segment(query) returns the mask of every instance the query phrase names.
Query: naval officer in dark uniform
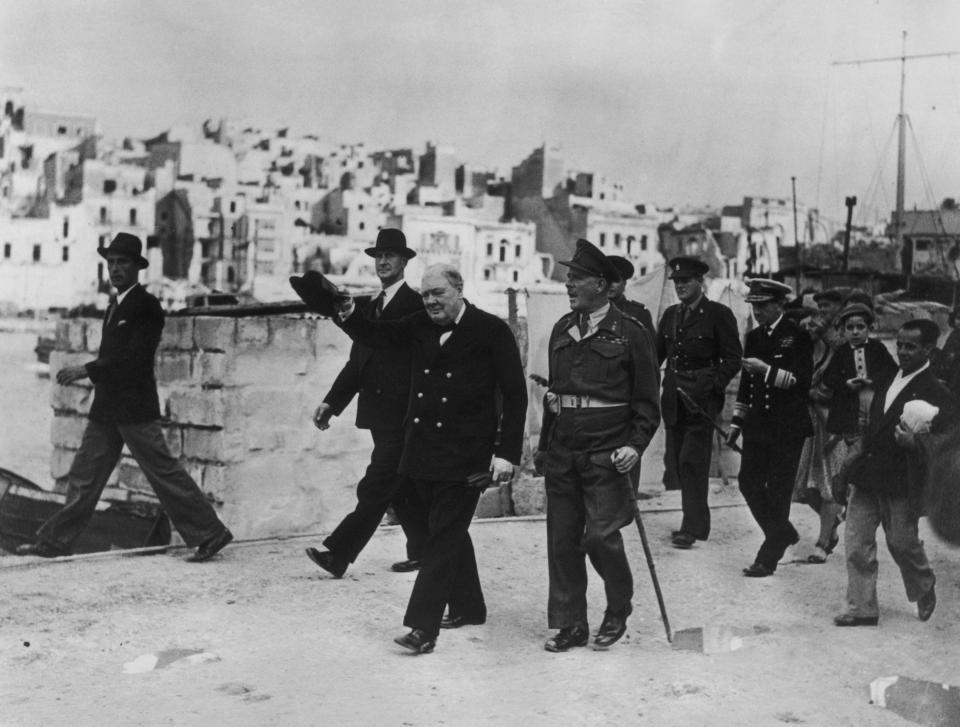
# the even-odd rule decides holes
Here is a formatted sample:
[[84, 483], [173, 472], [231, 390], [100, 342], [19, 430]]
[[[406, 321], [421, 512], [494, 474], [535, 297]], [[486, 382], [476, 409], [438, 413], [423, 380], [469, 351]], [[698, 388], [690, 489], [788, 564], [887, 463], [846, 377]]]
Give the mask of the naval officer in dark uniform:
[[[681, 490], [683, 516], [679, 530], [672, 533], [674, 547], [689, 549], [696, 540], [707, 540], [710, 530], [710, 511], [708, 501], [709, 468], [712, 448], [713, 423], [723, 406], [726, 387], [739, 370], [742, 352], [735, 316], [727, 306], [707, 299], [703, 292], [703, 277], [709, 270], [708, 265], [697, 258], [682, 256], [670, 260], [668, 267], [680, 302], [664, 311], [656, 338], [657, 357], [661, 365], [665, 365], [661, 406], [666, 436], [664, 460], [668, 482]], [[691, 411], [680, 392], [684, 392], [704, 413]]]
[[759, 325], [746, 335], [741, 377], [730, 436], [731, 443], [743, 434], [743, 451], [739, 476], [739, 488], [765, 538], [752, 565], [743, 570], [744, 576], [763, 577], [772, 575], [787, 548], [799, 541], [798, 533], [789, 520], [792, 491], [804, 439], [814, 433], [806, 404], [813, 370], [813, 344], [807, 332], [783, 313], [785, 299], [792, 289], [786, 284], [771, 280], [758, 278], [748, 281], [750, 292], [744, 300], [752, 304], [754, 316]]
[[620, 276], [603, 253], [588, 241], [580, 239], [572, 260], [560, 263], [568, 267], [566, 286], [572, 311], [556, 323], [549, 339], [549, 387], [537, 458], [546, 479], [549, 586], [548, 625], [560, 630], [545, 643], [546, 651], [561, 652], [588, 643], [586, 554], [603, 580], [607, 603], [603, 621], [594, 640], [594, 648], [605, 649], [617, 641], [626, 630], [626, 620], [632, 610], [633, 581], [619, 529], [633, 520], [629, 473], [636, 467], [659, 423], [659, 375], [649, 331], [641, 324], [608, 301], [609, 281]]

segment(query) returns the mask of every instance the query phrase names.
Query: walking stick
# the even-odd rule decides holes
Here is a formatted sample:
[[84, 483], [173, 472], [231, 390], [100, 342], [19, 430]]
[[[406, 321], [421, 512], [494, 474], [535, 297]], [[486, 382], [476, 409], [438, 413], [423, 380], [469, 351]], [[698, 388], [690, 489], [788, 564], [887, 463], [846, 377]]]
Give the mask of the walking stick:
[[655, 592], [668, 643], [672, 643], [672, 634], [664, 601], [656, 572], [652, 554], [645, 531], [637, 498], [629, 474], [625, 474], [624, 478], [630, 497], [633, 509], [634, 518], [641, 540], [646, 560]]

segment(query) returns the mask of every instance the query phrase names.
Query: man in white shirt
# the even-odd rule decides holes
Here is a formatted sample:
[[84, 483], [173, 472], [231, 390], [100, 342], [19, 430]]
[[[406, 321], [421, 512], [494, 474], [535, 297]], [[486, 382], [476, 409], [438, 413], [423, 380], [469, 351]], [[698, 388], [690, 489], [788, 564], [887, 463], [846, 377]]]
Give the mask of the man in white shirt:
[[882, 523], [889, 550], [900, 570], [908, 600], [917, 603], [918, 619], [928, 621], [936, 605], [935, 578], [918, 535], [918, 519], [920, 515], [920, 483], [916, 477], [919, 464], [913, 435], [902, 426], [901, 417], [907, 402], [921, 400], [940, 409], [932, 427], [934, 432], [955, 419], [955, 403], [951, 394], [932, 374], [928, 361], [940, 333], [933, 320], [919, 319], [906, 322], [897, 335], [897, 354], [899, 369], [893, 379], [878, 383], [863, 441], [863, 453], [852, 466], [850, 478], [852, 485], [847, 507], [845, 545], [848, 579], [847, 610], [833, 619], [836, 626], [876, 626], [879, 619], [876, 585], [877, 581], [876, 530]]

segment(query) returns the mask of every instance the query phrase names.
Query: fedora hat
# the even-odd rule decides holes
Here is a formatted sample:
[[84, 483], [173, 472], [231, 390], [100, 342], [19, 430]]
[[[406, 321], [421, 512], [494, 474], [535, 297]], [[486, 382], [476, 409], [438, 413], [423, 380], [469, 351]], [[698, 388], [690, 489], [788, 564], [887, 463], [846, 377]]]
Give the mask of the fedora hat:
[[375, 245], [364, 250], [367, 255], [373, 257], [379, 252], [384, 252], [400, 254], [408, 260], [416, 256], [416, 252], [407, 247], [406, 239], [404, 234], [400, 229], [392, 228], [383, 228], [378, 233]]
[[109, 254], [121, 255], [127, 257], [136, 262], [140, 270], [148, 267], [149, 263], [147, 259], [142, 256], [142, 243], [139, 238], [129, 233], [122, 232], [117, 234], [106, 248], [100, 247], [97, 251], [100, 256], [106, 259]]

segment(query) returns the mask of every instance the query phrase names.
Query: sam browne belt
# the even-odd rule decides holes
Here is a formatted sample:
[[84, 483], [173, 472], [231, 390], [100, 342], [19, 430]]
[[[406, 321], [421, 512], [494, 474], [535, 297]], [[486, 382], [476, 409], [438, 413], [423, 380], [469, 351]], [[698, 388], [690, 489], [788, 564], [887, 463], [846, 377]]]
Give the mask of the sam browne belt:
[[578, 395], [560, 394], [560, 406], [563, 408], [601, 408], [627, 406], [626, 402], [614, 402], [586, 395]]

